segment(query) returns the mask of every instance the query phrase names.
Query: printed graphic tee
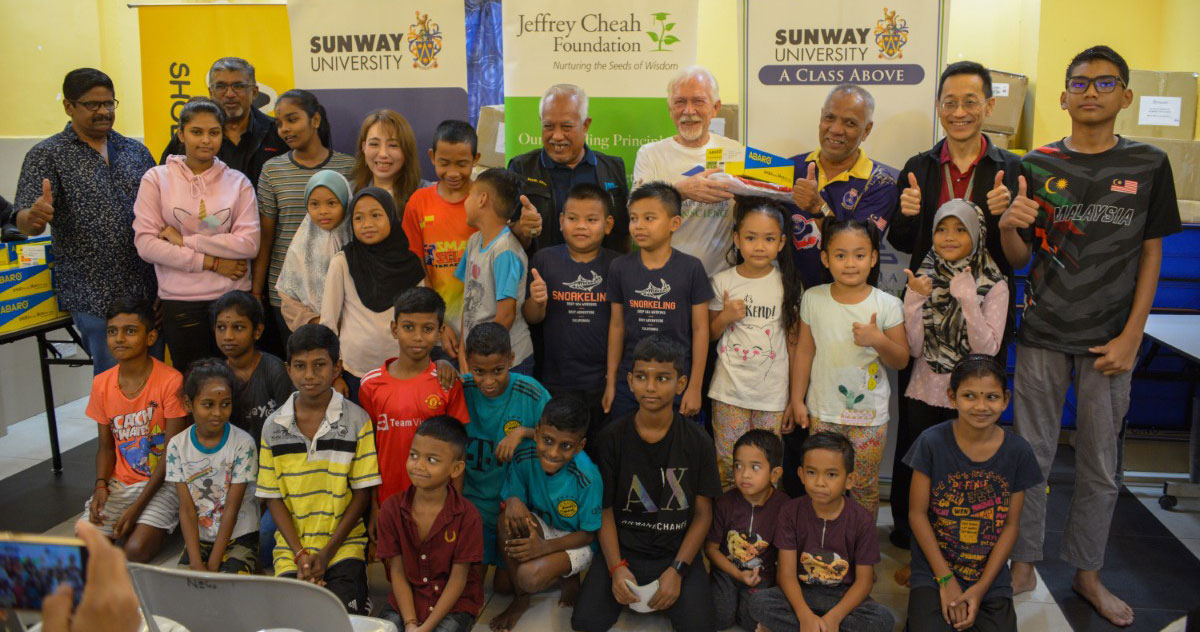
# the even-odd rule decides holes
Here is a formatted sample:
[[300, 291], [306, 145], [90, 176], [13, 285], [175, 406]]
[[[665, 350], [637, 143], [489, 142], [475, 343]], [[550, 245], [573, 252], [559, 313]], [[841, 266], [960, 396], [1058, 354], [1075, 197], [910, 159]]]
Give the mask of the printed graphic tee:
[[184, 417], [186, 412], [179, 396], [182, 384], [181, 373], [152, 357], [153, 366], [147, 381], [134, 398], [128, 398], [122, 392], [118, 384], [119, 365], [94, 377], [90, 398], [86, 411], [87, 416], [100, 424], [108, 425], [114, 437], [116, 456], [113, 478], [126, 485], [133, 485], [148, 479], [166, 451], [166, 419]]
[[758, 279], [743, 277], [735, 267], [716, 274], [711, 279], [713, 297], [709, 304], [709, 310], [718, 312], [724, 309], [724, 298], [727, 291], [730, 301], [743, 300], [746, 306], [745, 317], [726, 326], [717, 345], [717, 361], [709, 392], [709, 397], [727, 404], [756, 411], [784, 411], [787, 405], [789, 368], [784, 317], [782, 274], [774, 268], [765, 276]]
[[605, 285], [611, 264], [618, 254], [603, 247], [590, 262], [582, 263], [572, 260], [565, 243], [540, 250], [530, 259], [530, 268], [537, 270], [547, 286], [548, 295], [545, 318], [542, 322], [545, 352], [542, 373], [546, 386], [586, 390], [603, 388], [605, 384], [606, 355], [610, 310]]
[[[761, 580], [758, 588], [768, 588], [775, 584], [778, 550], [775, 544], [777, 538], [780, 512], [790, 500], [786, 494], [776, 489], [762, 506], [756, 507], [750, 504], [738, 489], [730, 489], [714, 501], [712, 525], [707, 538], [709, 542], [718, 544], [721, 552], [741, 570], [752, 570], [758, 567]], [[713, 573], [721, 572], [714, 568]]]
[[186, 483], [197, 512], [199, 539], [203, 542], [215, 542], [219, 533], [231, 485], [246, 484], [246, 489], [236, 515], [236, 522], [231, 535], [231, 540], [259, 530], [258, 506], [253, 492], [257, 471], [257, 445], [247, 432], [226, 423], [224, 434], [216, 447], [210, 449], [200, 443], [194, 426], [176, 435], [168, 444], [165, 480], [171, 483]]

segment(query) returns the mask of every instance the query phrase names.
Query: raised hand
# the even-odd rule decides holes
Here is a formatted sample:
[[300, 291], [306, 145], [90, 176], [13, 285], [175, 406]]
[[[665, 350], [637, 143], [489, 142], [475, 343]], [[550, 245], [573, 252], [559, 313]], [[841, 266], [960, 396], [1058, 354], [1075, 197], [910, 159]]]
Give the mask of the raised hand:
[[909, 186], [901, 193], [900, 200], [900, 209], [902, 214], [906, 216], [915, 216], [920, 213], [921, 197], [921, 193], [918, 182], [914, 173], [908, 172], [908, 178]]
[[880, 338], [884, 336], [877, 324], [877, 313], [872, 313], [870, 320], [866, 324], [854, 322], [852, 325], [854, 340], [856, 345], [864, 347], [872, 347], [879, 343]]
[[999, 221], [1000, 229], [1021, 229], [1028, 228], [1036, 221], [1038, 214], [1038, 207], [1036, 202], [1027, 196], [1027, 183], [1024, 175], [1020, 176], [1017, 196], [1003, 213]]
[[907, 286], [911, 290], [923, 296], [930, 296], [932, 291], [932, 279], [926, 276], [915, 276], [911, 270], [906, 268], [905, 272], [908, 278]]
[[1010, 192], [1003, 182], [1005, 171], [999, 170], [995, 176], [994, 185], [987, 195], [987, 204], [989, 212], [993, 215], [999, 215], [1003, 214], [1010, 204]]
[[530, 283], [528, 299], [538, 304], [543, 304], [547, 303], [548, 297], [547, 285], [537, 269], [534, 268], [530, 270], [533, 277], [532, 283]]
[[792, 194], [795, 205], [813, 215], [819, 214], [823, 202], [819, 194], [816, 167], [816, 162], [808, 164], [806, 177], [795, 180]]
[[30, 208], [18, 214], [17, 219], [18, 229], [27, 234], [40, 234], [53, 219], [54, 212], [51, 185], [49, 179], [42, 179], [42, 195], [37, 198]]

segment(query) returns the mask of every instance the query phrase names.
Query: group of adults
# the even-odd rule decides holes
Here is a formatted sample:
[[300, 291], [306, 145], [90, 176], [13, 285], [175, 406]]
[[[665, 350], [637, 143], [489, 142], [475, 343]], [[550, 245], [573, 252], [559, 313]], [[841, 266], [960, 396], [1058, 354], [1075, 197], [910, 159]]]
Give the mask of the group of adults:
[[[797, 177], [793, 186], [790, 245], [805, 287], [824, 282], [819, 253], [821, 224], [831, 218], [869, 220], [900, 251], [911, 254], [910, 268], [916, 270], [931, 247], [931, 223], [938, 207], [952, 197], [965, 197], [987, 210], [987, 248], [1012, 283], [1012, 269], [1001, 245], [997, 222], [1018, 188], [1020, 158], [996, 146], [981, 130], [995, 103], [988, 70], [973, 62], [957, 62], [942, 74], [934, 108], [947, 137], [909, 159], [901, 171], [870, 158], [862, 146], [873, 130], [874, 97], [860, 85], [843, 84], [830, 90], [817, 121], [819, 147], [792, 157]], [[56, 266], [54, 281], [60, 308], [69, 312], [100, 373], [115, 364], [106, 349], [104, 312], [114, 300], [131, 294], [154, 299], [156, 292], [154, 269], [140, 257], [134, 244], [133, 207], [142, 175], [156, 163], [147, 147], [114, 131], [118, 101], [111, 80], [83, 81], [75, 70], [64, 81], [62, 106], [70, 121], [63, 130], [31, 148], [23, 164], [14, 206], [0, 205], [0, 223], [11, 222], [24, 234], [36, 235], [53, 225]], [[684, 199], [681, 225], [671, 245], [700, 259], [710, 276], [730, 266], [726, 257], [732, 243], [733, 197], [726, 184], [703, 169], [709, 148], [742, 149], [738, 142], [709, 130], [721, 104], [717, 81], [707, 69], [692, 66], [668, 84], [666, 104], [677, 133], [638, 149], [631, 186], [658, 180], [672, 182]], [[544, 219], [536, 247], [563, 243], [558, 219], [572, 185], [592, 182], [612, 194], [616, 218], [607, 246], [628, 250], [627, 180], [624, 161], [588, 146], [588, 99], [582, 88], [562, 83], [548, 89], [541, 103], [542, 147], [511, 159], [508, 168], [526, 178], [525, 194]], [[272, 118], [252, 106], [258, 91], [252, 65], [239, 58], [223, 58], [214, 63], [208, 75], [209, 96], [225, 111], [224, 134], [217, 156], [256, 185], [265, 161], [288, 151]], [[1087, 593], [1111, 596], [1099, 581], [1099, 566], [1084, 567], [1076, 559], [1103, 560], [1105, 539], [1067, 533], [1064, 549], [1098, 548], [1073, 559]], [[897, 460], [891, 496], [897, 543], [908, 543], [906, 491], [911, 472]], [[1040, 543], [1036, 550], [1020, 551], [1025, 572], [1013, 574], [1017, 590], [1031, 587], [1032, 563], [1041, 559]], [[1027, 511], [1022, 517], [1022, 531], [1044, 532], [1045, 511]], [[897, 454], [903, 454], [923, 429], [902, 421]], [[181, 151], [174, 138], [161, 158]], [[1046, 497], [1034, 494], [1028, 503], [1044, 507]], [[1109, 503], [1104, 519], [1111, 522], [1113, 503]], [[1010, 317], [1006, 340], [1012, 337], [1014, 319]], [[1095, 489], [1076, 490], [1095, 499]], [[784, 472], [796, 472], [794, 462]]]

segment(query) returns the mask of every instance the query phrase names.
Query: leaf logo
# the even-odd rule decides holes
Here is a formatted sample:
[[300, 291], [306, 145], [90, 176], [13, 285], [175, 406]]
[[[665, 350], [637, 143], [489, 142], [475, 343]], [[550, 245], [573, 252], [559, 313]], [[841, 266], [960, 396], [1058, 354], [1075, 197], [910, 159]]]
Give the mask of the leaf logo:
[[658, 12], [653, 14], [653, 18], [658, 24], [658, 33], [652, 30], [644, 32], [650, 39], [657, 44], [657, 48], [653, 49], [653, 52], [670, 52], [669, 46], [680, 41], [678, 37], [669, 33], [676, 25], [676, 22], [666, 22], [670, 13], [664, 12]]

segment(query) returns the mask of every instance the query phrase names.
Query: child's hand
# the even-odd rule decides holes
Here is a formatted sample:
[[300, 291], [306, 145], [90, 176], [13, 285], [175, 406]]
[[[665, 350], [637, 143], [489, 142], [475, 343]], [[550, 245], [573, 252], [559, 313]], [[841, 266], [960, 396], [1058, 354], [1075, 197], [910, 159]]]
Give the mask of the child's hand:
[[453, 363], [440, 358], [434, 363], [437, 371], [437, 377], [439, 385], [443, 390], [448, 391], [453, 388], [459, 378], [459, 374]]
[[520, 499], [513, 497], [505, 500], [504, 520], [504, 524], [508, 538], [522, 538], [528, 536], [528, 531], [529, 521], [531, 517], [527, 507]]
[[452, 327], [448, 325], [443, 325], [441, 333], [441, 338], [443, 349], [452, 359], [457, 359], [459, 343], [457, 335]]
[[611, 589], [615, 600], [622, 605], [628, 605], [639, 601], [639, 599], [626, 583], [626, 579], [637, 585], [637, 581], [627, 566], [622, 565], [616, 568], [612, 574]]
[[201, 570], [206, 570], [209, 572], [219, 572], [219, 569], [222, 562], [221, 556], [210, 554], [207, 562]]
[[166, 226], [159, 232], [159, 238], [163, 239], [176, 246], [184, 246], [181, 233], [175, 228], [171, 226]]
[[113, 531], [113, 540], [120, 540], [125, 538], [132, 533], [143, 509], [135, 503], [125, 510], [116, 521]]
[[830, 632], [824, 621], [817, 615], [810, 611], [806, 615], [798, 616], [799, 628], [801, 632]]
[[827, 612], [825, 615], [821, 616], [821, 621], [824, 627], [824, 629], [830, 632], [838, 632], [842, 621], [842, 617], [838, 616], [832, 612]]
[[202, 559], [189, 557], [189, 563], [188, 565], [190, 570], [203, 572], [208, 570], [207, 566]]
[[852, 323], [853, 335], [855, 344], [862, 347], [872, 347], [878, 345], [881, 338], [887, 339], [877, 325], [876, 313], [872, 313], [870, 320], [867, 324], [858, 323], [856, 322]]
[[349, 389], [345, 380], [341, 375], [334, 380], [332, 385], [333, 389], [344, 397], [349, 398]]
[[793, 398], [789, 402], [785, 411], [784, 417], [780, 433], [789, 434], [794, 431], [797, 426], [803, 429], [808, 429], [810, 422], [808, 412], [805, 404], [802, 399]]
[[248, 269], [246, 261], [242, 260], [234, 260], [222, 258], [216, 258], [215, 272], [232, 280], [238, 280], [245, 275]]
[[952, 577], [948, 583], [939, 587], [939, 593], [943, 618], [948, 625], [956, 625], [965, 615], [966, 608], [964, 604], [955, 605], [959, 600], [963, 593], [960, 585], [958, 584], [957, 579]]
[[701, 395], [700, 386], [698, 388], [699, 380], [688, 385], [683, 395], [679, 409], [680, 414], [686, 417], [694, 416], [700, 412], [701, 406]]
[[654, 610], [666, 610], [673, 606], [679, 597], [681, 586], [681, 575], [672, 567], [668, 567], [659, 577], [659, 587], [649, 601], [647, 605]]
[[94, 490], [92, 501], [89, 507], [89, 522], [96, 525], [103, 525], [102, 512], [108, 498], [108, 490], [107, 485], [104, 486], [97, 486]]
[[911, 270], [906, 268], [905, 272], [908, 278], [907, 286], [909, 290], [926, 297], [930, 295], [932, 291], [932, 278], [925, 276], [916, 277]]
[[610, 412], [615, 398], [615, 385], [607, 381], [602, 399], [602, 409], [606, 414]]
[[498, 460], [502, 463], [506, 463], [511, 460], [515, 451], [524, 437], [521, 432], [515, 431], [508, 433], [502, 441], [497, 446], [495, 450], [495, 454]]
[[530, 269], [533, 279], [529, 288], [529, 299], [535, 303], [541, 305], [547, 303], [548, 297], [547, 285], [536, 268]]
[[752, 570], [746, 569], [741, 570], [739, 574], [739, 580], [747, 586], [750, 587], [755, 587], [761, 582], [760, 571], [760, 567], [756, 567]]
[[977, 616], [982, 598], [980, 591], [976, 590], [979, 587], [976, 585], [962, 593], [958, 599], [952, 604], [952, 607], [966, 608], [965, 614], [954, 626], [956, 630], [965, 630], [972, 627]]
[[414, 622], [410, 622], [404, 625], [404, 632], [418, 632], [420, 629], [420, 625]]
[[971, 300], [977, 295], [978, 286], [971, 272], [970, 266], [967, 266], [964, 270], [956, 274], [952, 279], [949, 285], [950, 294], [961, 303]]
[[530, 516], [527, 523], [528, 536], [523, 538], [514, 538], [507, 541], [506, 548], [509, 554], [515, 561], [522, 563], [542, 557], [549, 552], [546, 542], [543, 538], [538, 523]]
[[746, 308], [745, 301], [741, 299], [730, 300], [729, 293], [726, 289], [723, 295], [723, 308], [720, 317], [728, 319], [731, 323], [739, 321], [745, 317], [746, 313]]

